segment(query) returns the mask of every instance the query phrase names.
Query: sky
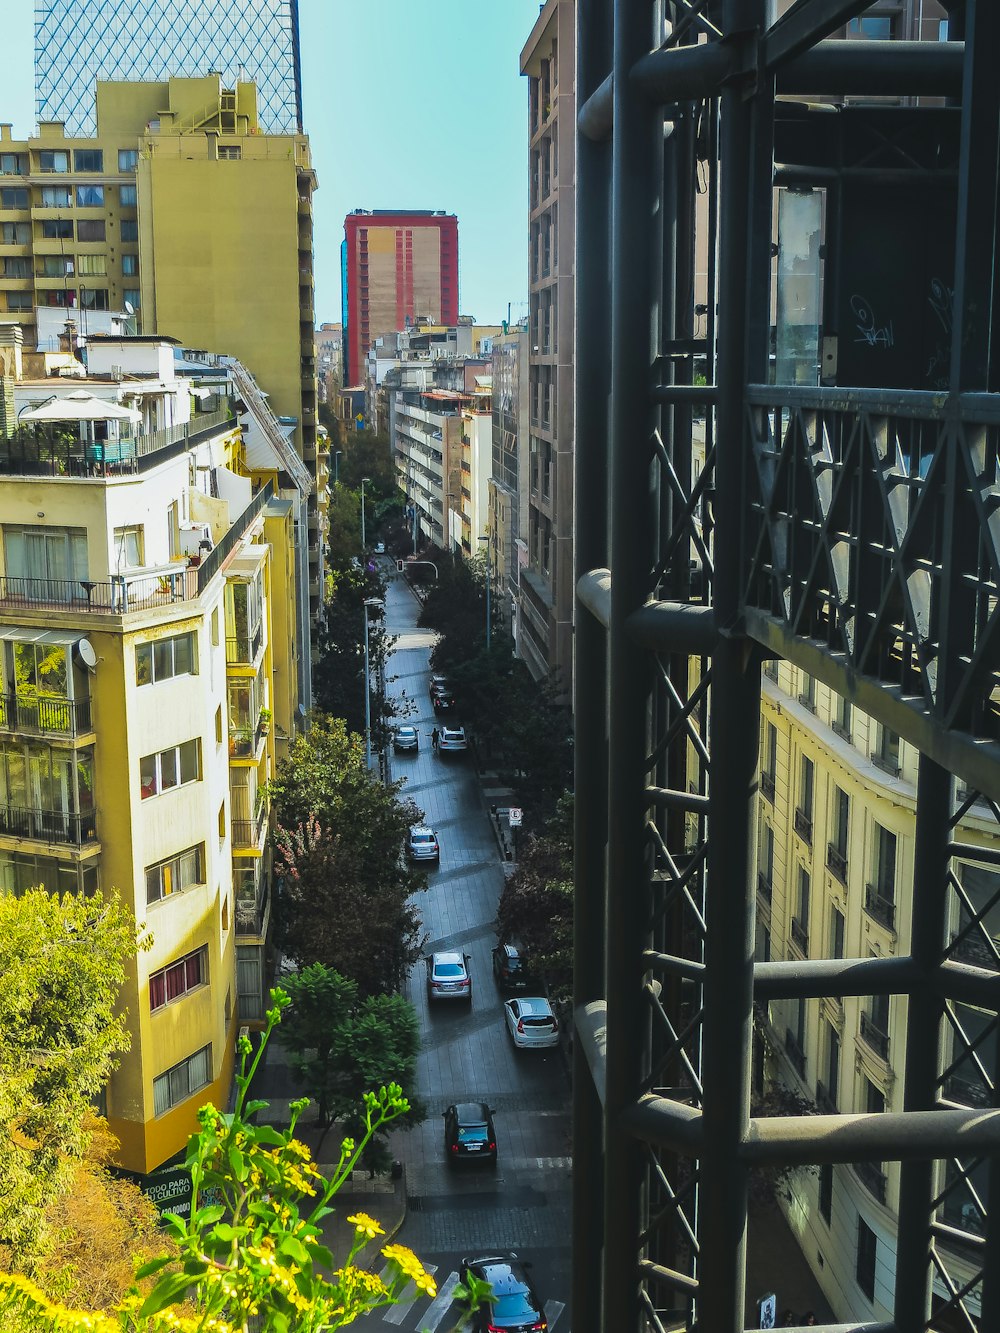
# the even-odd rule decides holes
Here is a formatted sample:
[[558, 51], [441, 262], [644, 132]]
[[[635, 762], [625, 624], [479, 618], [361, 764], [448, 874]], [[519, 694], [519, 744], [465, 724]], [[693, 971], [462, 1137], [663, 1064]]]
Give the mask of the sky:
[[[539, 0], [361, 0], [300, 0], [304, 119], [319, 183], [314, 205], [317, 322], [340, 320], [340, 248], [345, 214], [356, 208], [442, 209], [459, 216], [459, 311], [486, 325], [507, 317], [508, 302], [515, 319], [527, 312], [527, 81], [519, 75], [519, 53], [539, 13]], [[16, 138], [34, 133], [32, 0], [2, 0], [5, 54], [0, 120], [13, 121]]]

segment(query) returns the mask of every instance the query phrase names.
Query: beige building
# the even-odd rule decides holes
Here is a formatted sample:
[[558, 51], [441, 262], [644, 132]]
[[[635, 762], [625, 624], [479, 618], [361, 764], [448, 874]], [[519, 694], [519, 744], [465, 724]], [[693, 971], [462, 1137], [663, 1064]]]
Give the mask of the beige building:
[[527, 562], [521, 573], [519, 651], [536, 678], [553, 673], [565, 699], [572, 691], [574, 464], [574, 205], [576, 110], [574, 80], [575, 58], [575, 0], [547, 0], [521, 53], [520, 65], [529, 82], [530, 213], [529, 218], [529, 418]]

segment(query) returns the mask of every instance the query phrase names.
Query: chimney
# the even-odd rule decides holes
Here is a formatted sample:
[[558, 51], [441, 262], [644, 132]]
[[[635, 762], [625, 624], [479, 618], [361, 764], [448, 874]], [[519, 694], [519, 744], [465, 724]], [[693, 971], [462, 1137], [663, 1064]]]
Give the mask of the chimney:
[[59, 342], [60, 352], [70, 356], [76, 356], [78, 344], [77, 335], [77, 325], [74, 320], [68, 319], [65, 324], [64, 329], [59, 335]]
[[12, 138], [12, 123], [0, 122], [0, 141], [10, 141]]

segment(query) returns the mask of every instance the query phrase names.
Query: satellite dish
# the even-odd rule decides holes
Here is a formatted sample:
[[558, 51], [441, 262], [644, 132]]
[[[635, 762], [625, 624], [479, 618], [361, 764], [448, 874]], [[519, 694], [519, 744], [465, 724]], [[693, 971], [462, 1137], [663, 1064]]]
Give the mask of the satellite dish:
[[97, 656], [94, 647], [88, 639], [82, 638], [75, 644], [75, 653], [78, 660], [87, 670], [93, 671], [97, 663]]
[[124, 303], [124, 309], [127, 315], [131, 317], [135, 312], [134, 307], [130, 301], [126, 300]]

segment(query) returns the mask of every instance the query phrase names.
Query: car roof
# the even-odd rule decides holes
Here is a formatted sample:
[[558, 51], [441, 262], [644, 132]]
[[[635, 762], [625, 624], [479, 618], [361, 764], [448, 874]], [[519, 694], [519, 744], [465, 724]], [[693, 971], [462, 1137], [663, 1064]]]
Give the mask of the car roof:
[[396, 728], [397, 734], [412, 733], [416, 733], [416, 728], [410, 725], [401, 725]]
[[458, 1123], [464, 1125], [486, 1123], [490, 1114], [490, 1109], [485, 1102], [465, 1102], [454, 1105], [454, 1109]]
[[548, 1016], [552, 1015], [551, 1005], [547, 999], [540, 997], [522, 997], [508, 1002], [517, 1005], [520, 1013], [525, 1016]]
[[460, 726], [454, 727], [444, 726], [442, 730], [444, 735], [464, 735], [464, 728]]
[[521, 945], [507, 941], [505, 941], [498, 946], [500, 950], [504, 952], [509, 957], [520, 957], [524, 951]]
[[460, 952], [452, 951], [441, 951], [432, 953], [431, 957], [434, 964], [443, 963], [458, 963], [464, 965], [466, 960], [465, 955]]
[[484, 1279], [492, 1284], [494, 1296], [500, 1296], [529, 1289], [527, 1276], [520, 1261], [516, 1257], [489, 1256], [471, 1262], [470, 1267], [481, 1269]]
[[427, 835], [434, 836], [434, 830], [427, 826], [423, 825], [419, 825], [411, 827], [410, 832], [411, 837], [414, 836]]

